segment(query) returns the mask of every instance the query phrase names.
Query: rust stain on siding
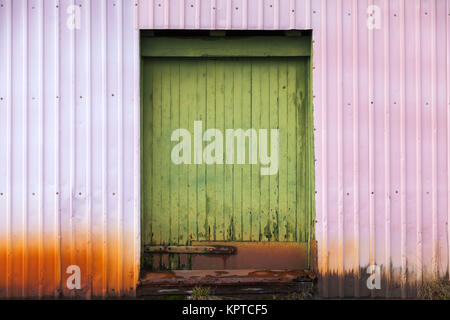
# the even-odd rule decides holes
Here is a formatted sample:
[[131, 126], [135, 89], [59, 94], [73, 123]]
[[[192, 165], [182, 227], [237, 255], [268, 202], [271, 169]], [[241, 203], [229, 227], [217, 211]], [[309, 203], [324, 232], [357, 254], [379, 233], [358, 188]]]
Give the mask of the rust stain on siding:
[[[174, 6], [170, 1], [161, 1], [161, 7], [149, 0], [139, 0], [139, 26], [144, 29], [219, 29], [270, 30], [311, 29], [313, 36], [313, 70], [316, 194], [316, 238], [318, 242], [319, 272], [325, 277], [319, 283], [323, 296], [331, 294], [334, 284], [339, 289], [332, 294], [358, 296], [362, 291], [356, 286], [350, 290], [344, 288], [344, 280], [347, 274], [360, 274], [363, 267], [376, 264], [386, 271], [386, 278], [401, 284], [404, 289], [400, 294], [407, 295], [406, 288], [429, 278], [446, 276], [450, 271], [450, 231], [449, 216], [450, 164], [448, 155], [450, 148], [450, 119], [448, 109], [450, 102], [450, 18], [450, 4], [448, 0], [285, 0], [263, 1], [240, 0], [236, 1], [216, 0]], [[335, 283], [326, 280], [337, 277], [342, 279]]]
[[[0, 247], [0, 257], [5, 258], [0, 268], [0, 298], [19, 298], [23, 297], [38, 298], [61, 298], [66, 297], [97, 298], [109, 296], [134, 296], [136, 285], [134, 274], [133, 261], [121, 260], [117, 254], [119, 247], [108, 244], [106, 252], [102, 249], [101, 239], [95, 239], [97, 245], [90, 247], [87, 243], [77, 244], [74, 248], [69, 245], [59, 247], [52, 244], [55, 238], [48, 238], [44, 239], [45, 248], [40, 248], [33, 239], [29, 239], [28, 247], [18, 244], [14, 245], [9, 252], [9, 259], [5, 259], [8, 251], [4, 246]], [[68, 266], [77, 265], [80, 269], [81, 289], [68, 289], [67, 282], [73, 272], [68, 272]], [[80, 239], [85, 238], [81, 235]]]
[[[0, 166], [0, 298], [59, 297], [104, 297], [122, 295], [133, 296], [138, 279], [140, 254], [139, 239], [140, 230], [139, 105], [139, 32], [134, 26], [135, 2], [127, 0], [111, 1], [69, 0], [0, 0]], [[81, 268], [81, 290], [68, 291], [66, 270], [72, 264]], [[75, 14], [80, 14], [80, 24], [71, 25]]]

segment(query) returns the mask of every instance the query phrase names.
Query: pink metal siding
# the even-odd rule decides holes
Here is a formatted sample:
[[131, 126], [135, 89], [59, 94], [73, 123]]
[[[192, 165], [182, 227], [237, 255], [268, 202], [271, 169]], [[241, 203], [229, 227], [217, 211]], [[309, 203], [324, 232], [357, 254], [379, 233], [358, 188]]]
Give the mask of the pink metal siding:
[[[201, 0], [139, 0], [139, 26], [144, 29], [312, 29], [314, 42], [314, 93], [317, 212], [316, 236], [319, 244], [319, 269], [322, 276], [321, 287], [323, 295], [368, 295], [366, 267], [375, 264], [381, 266], [383, 279], [382, 288], [373, 293], [379, 295], [408, 295], [408, 289], [426, 278], [450, 272], [449, 255], [450, 128], [450, 0]], [[370, 30], [366, 24], [371, 14], [377, 14], [368, 6], [377, 6], [380, 10], [381, 28]]]
[[[0, 298], [9, 297], [95, 296], [134, 295], [139, 269], [140, 199], [139, 136], [139, 35], [134, 26], [135, 7], [133, 1], [44, 0], [0, 0]], [[66, 272], [69, 265], [78, 265], [81, 271], [81, 290], [68, 290], [66, 283], [69, 276]], [[76, 5], [80, 12], [80, 28], [72, 30], [66, 25], [75, 9], [70, 5]]]
[[[314, 92], [317, 211], [316, 237], [319, 243], [319, 265], [322, 294], [327, 295], [365, 295], [366, 266], [373, 264], [382, 265], [383, 283], [379, 295], [407, 294], [407, 288], [427, 277], [449, 273], [450, 119], [450, 0], [75, 0], [0, 0], [0, 297], [79, 295], [86, 296], [133, 295], [138, 278], [140, 234], [139, 103], [139, 43], [137, 26], [143, 29], [312, 29], [314, 41]], [[65, 284], [68, 265], [79, 265], [82, 273], [82, 291], [69, 291]], [[74, 3], [82, 10], [80, 30], [66, 28], [67, 8]], [[368, 8], [372, 4], [381, 9], [381, 29], [368, 30]]]

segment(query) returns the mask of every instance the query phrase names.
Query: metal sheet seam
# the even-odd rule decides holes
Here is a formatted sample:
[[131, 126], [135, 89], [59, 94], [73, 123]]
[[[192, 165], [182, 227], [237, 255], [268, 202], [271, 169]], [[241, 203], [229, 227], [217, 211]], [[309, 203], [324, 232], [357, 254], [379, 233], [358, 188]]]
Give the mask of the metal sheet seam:
[[[353, 160], [354, 164], [353, 171], [353, 190], [354, 194], [353, 205], [353, 231], [354, 235], [353, 246], [354, 256], [353, 269], [356, 274], [354, 282], [354, 295], [359, 297], [359, 286], [357, 283], [359, 276], [359, 254], [360, 250], [359, 245], [360, 241], [359, 236], [360, 225], [359, 220], [359, 149], [359, 115], [358, 108], [353, 107]], [[359, 99], [359, 92], [358, 87], [359, 79], [358, 68], [359, 64], [358, 53], [358, 15], [354, 13], [352, 20], [353, 25], [352, 32], [352, 47], [353, 61], [352, 65], [353, 69], [352, 78], [353, 89], [352, 94], [352, 105], [357, 107]], [[358, 12], [358, 0], [352, 0], [352, 12]]]
[[[432, 140], [431, 144], [432, 152], [432, 270], [435, 275], [438, 275], [437, 246], [438, 241], [437, 228], [437, 214], [438, 210], [437, 205], [437, 122], [436, 105], [437, 85], [436, 87], [437, 67], [436, 54], [432, 54], [431, 61], [431, 85], [433, 89], [431, 94], [432, 132]], [[436, 39], [436, 2], [432, 0], [430, 12], [432, 17], [431, 42], [432, 53], [437, 52]]]
[[7, 72], [6, 89], [7, 111], [7, 138], [6, 155], [7, 161], [6, 181], [7, 185], [6, 192], [6, 243], [6, 279], [5, 283], [6, 287], [5, 297], [10, 297], [9, 286], [11, 282], [11, 272], [12, 268], [11, 263], [11, 254], [12, 250], [11, 246], [12, 238], [12, 172], [12, 126], [12, 82], [13, 78], [12, 69], [12, 58], [13, 54], [12, 39], [12, 7], [10, 7], [7, 15], [6, 24], [6, 58]]
[[[328, 270], [328, 241], [327, 237], [328, 233], [327, 204], [327, 183], [328, 179], [327, 174], [327, 165], [326, 161], [322, 161], [322, 166], [321, 170], [322, 174], [322, 181], [321, 185], [322, 189], [322, 238], [320, 244], [321, 251], [320, 268], [322, 270]], [[320, 92], [327, 92], [327, 79], [326, 75], [327, 65], [327, 56], [323, 53], [327, 51], [327, 39], [326, 16], [326, 0], [321, 0], [321, 42], [322, 48], [320, 53], [321, 63], [321, 85]], [[321, 157], [327, 160], [327, 96], [322, 96], [321, 115], [321, 128], [322, 126], [321, 135]], [[326, 278], [322, 282], [322, 288], [325, 296], [328, 296], [328, 282]]]
[[401, 273], [402, 297], [406, 296], [404, 288], [406, 283], [406, 270], [407, 266], [406, 261], [406, 190], [405, 192], [406, 184], [406, 161], [405, 157], [406, 149], [405, 143], [406, 138], [405, 129], [406, 124], [405, 113], [406, 106], [405, 95], [405, 81], [406, 77], [405, 70], [405, 6], [405, 0], [400, 0], [400, 39], [401, 37], [400, 46], [400, 75], [401, 79], [400, 94], [400, 191], [401, 195], [400, 206], [400, 217], [401, 225], [400, 229], [401, 235]]
[[25, 82], [24, 85], [24, 89], [22, 93], [23, 104], [22, 127], [23, 132], [22, 141], [22, 151], [24, 156], [22, 160], [22, 173], [23, 177], [22, 194], [22, 218], [25, 223], [22, 223], [22, 241], [23, 245], [22, 256], [22, 284], [21, 288], [22, 296], [25, 296], [28, 288], [27, 287], [26, 279], [28, 278], [28, 200], [27, 202], [28, 194], [28, 124], [29, 126], [28, 117], [28, 106], [29, 108], [28, 93], [29, 88], [27, 80], [29, 76], [29, 68], [27, 56], [29, 51], [28, 42], [28, 20], [27, 16], [28, 6], [28, 2], [23, 6], [22, 15], [23, 30], [22, 41], [22, 45], [24, 49], [24, 53], [22, 57], [23, 77]]
[[[108, 258], [108, 241], [107, 237], [108, 231], [107, 214], [108, 210], [107, 193], [107, 153], [108, 145], [107, 141], [108, 127], [107, 125], [108, 113], [107, 103], [108, 99], [108, 83], [107, 59], [108, 31], [107, 2], [105, 1], [101, 8], [102, 20], [101, 26], [103, 35], [101, 48], [102, 58], [102, 107], [102, 165], [102, 211], [103, 215], [102, 252], [102, 272], [104, 275], [108, 274], [107, 260]], [[108, 281], [105, 275], [102, 282], [102, 292], [103, 296], [107, 296]]]
[[[343, 97], [342, 86], [337, 93], [337, 139], [337, 151], [339, 155], [337, 159], [338, 181], [338, 238], [338, 273], [342, 275], [344, 274], [343, 258], [344, 237], [343, 221], [344, 217], [343, 180], [343, 117], [342, 113], [343, 107]], [[342, 10], [342, 1], [340, 0], [337, 3], [336, 17], [338, 26], [337, 31], [337, 66], [336, 79], [337, 83], [343, 83], [343, 72], [342, 68], [343, 62], [343, 49]], [[344, 296], [343, 285], [343, 279], [340, 277], [339, 286], [339, 295]]]
[[[369, 240], [369, 264], [374, 266], [375, 256], [375, 250], [374, 239], [375, 233], [374, 200], [375, 194], [374, 190], [375, 186], [374, 181], [374, 130], [374, 110], [375, 106], [374, 95], [374, 58], [372, 53], [374, 46], [374, 34], [369, 29], [368, 34], [368, 45], [367, 49], [368, 59], [368, 105], [369, 109], [368, 114], [368, 128], [369, 132], [368, 145], [369, 187]], [[373, 6], [373, 0], [368, 1], [369, 6]]]
[[[43, 189], [44, 191], [43, 183], [44, 159], [43, 148], [39, 148], [39, 169], [38, 178], [39, 182], [38, 191], [39, 202], [38, 209], [38, 226], [39, 232], [38, 243], [38, 254], [39, 258], [38, 265], [38, 271], [39, 283], [38, 294], [40, 298], [42, 296], [44, 272], [42, 257], [43, 251], [43, 237], [44, 233], [43, 224], [43, 213], [44, 209], [43, 204]], [[39, 134], [38, 141], [39, 145], [43, 145], [44, 125], [44, 121], [43, 114], [45, 106], [44, 90], [43, 86], [44, 78], [44, 55], [42, 46], [40, 46], [38, 51], [39, 63], [39, 68], [38, 72], [40, 81], [38, 90], [39, 94], [42, 98], [39, 102]], [[44, 24], [43, 15], [40, 15], [39, 20], [38, 42], [43, 43], [44, 41]], [[43, 3], [39, 3], [39, 9], [42, 13], [44, 9]]]
[[415, 53], [416, 57], [415, 66], [416, 70], [415, 71], [418, 76], [416, 79], [416, 124], [417, 128], [416, 130], [417, 138], [416, 161], [416, 170], [417, 178], [416, 187], [417, 191], [416, 206], [417, 226], [416, 230], [417, 244], [417, 258], [416, 262], [418, 268], [417, 281], [421, 281], [422, 275], [422, 269], [423, 265], [422, 260], [422, 196], [418, 196], [422, 194], [422, 169], [421, 148], [422, 135], [421, 124], [422, 120], [421, 113], [421, 105], [420, 101], [422, 100], [421, 93], [422, 84], [421, 81], [422, 78], [421, 73], [421, 40], [420, 36], [421, 22], [420, 18], [421, 8], [419, 3], [416, 13], [417, 14], [416, 21]]
[[[389, 0], [385, 0], [384, 5], [387, 9], [387, 14], [384, 20], [385, 27], [383, 36], [384, 38], [384, 54], [385, 58], [384, 69], [384, 124], [385, 129], [384, 132], [384, 162], [387, 164], [384, 171], [384, 177], [385, 181], [384, 185], [385, 191], [384, 215], [385, 221], [385, 230], [390, 230], [391, 226], [390, 221], [391, 212], [390, 197], [390, 192], [388, 191], [390, 187], [390, 175], [391, 175], [389, 162], [390, 156], [390, 125], [389, 127], [390, 119], [390, 79], [389, 72], [390, 68], [389, 47], [389, 39], [390, 25], [389, 20], [390, 12], [388, 4], [389, 4]], [[389, 285], [391, 280], [390, 247], [391, 245], [390, 232], [385, 231], [385, 247], [384, 249], [386, 253], [385, 261], [386, 269], [386, 281]], [[388, 289], [385, 294], [389, 295]]]
[[118, 270], [117, 274], [118, 278], [118, 289], [121, 293], [123, 281], [123, 237], [123, 225], [124, 221], [123, 216], [123, 142], [123, 96], [122, 92], [123, 88], [123, 57], [122, 53], [123, 49], [123, 15], [122, 0], [117, 1], [119, 15], [118, 24], [117, 61], [117, 68], [118, 80], [119, 82], [117, 87], [118, 111], [118, 123], [117, 125], [119, 138], [118, 143], [117, 161], [119, 170], [118, 171], [118, 230], [117, 230], [119, 239], [118, 240]]
[[[91, 183], [91, 174], [92, 158], [91, 154], [92, 146], [92, 131], [91, 120], [92, 108], [91, 103], [92, 85], [91, 62], [92, 58], [91, 53], [91, 32], [87, 32], [86, 54], [88, 57], [86, 61], [87, 83], [86, 100], [87, 111], [86, 116], [86, 150], [86, 185], [87, 203], [86, 207], [87, 215], [87, 220], [86, 231], [87, 237], [86, 264], [86, 270], [87, 274], [91, 275], [91, 269], [92, 241], [91, 231], [92, 215], [92, 211], [91, 194], [92, 190]], [[87, 29], [91, 31], [91, 19], [92, 21], [90, 6], [89, 4], [86, 8], [86, 13], [87, 17], [86, 22]], [[89, 276], [87, 297], [92, 299], [92, 277]]]
[[[136, 55], [134, 53], [134, 68], [135, 72], [134, 83], [134, 96], [135, 100], [134, 109], [134, 136], [136, 140], [134, 147], [135, 152], [134, 163], [134, 177], [140, 177], [141, 172], [140, 161], [141, 148], [140, 127], [141, 120], [140, 115], [140, 107], [141, 103], [140, 90], [140, 60], [139, 49]], [[134, 194], [136, 198], [134, 205], [135, 210], [134, 219], [134, 239], [133, 248], [135, 248], [134, 266], [133, 267], [134, 272], [133, 283], [137, 284], [139, 281], [140, 268], [141, 250], [141, 233], [140, 224], [141, 210], [140, 179], [134, 178]], [[140, 43], [139, 32], [135, 32], [133, 41], [134, 45], [134, 48], [140, 48]]]
[[[59, 40], [60, 32], [60, 19], [59, 15], [56, 15], [55, 20], [55, 36], [54, 40], [55, 44], [55, 72], [54, 76], [55, 80], [55, 91], [56, 95], [55, 106], [55, 115], [54, 119], [55, 123], [54, 133], [55, 139], [55, 147], [54, 158], [56, 166], [55, 171], [55, 185], [57, 190], [60, 190], [61, 181], [60, 174], [60, 133], [60, 100], [59, 98], [61, 94], [60, 81], [60, 64], [61, 66], [60, 53], [61, 49]], [[62, 229], [60, 212], [61, 206], [59, 194], [56, 190], [54, 198], [55, 204], [54, 210], [55, 214], [55, 233], [57, 237], [55, 240], [55, 249], [56, 247], [55, 262], [56, 270], [55, 275], [54, 296], [58, 296], [58, 293], [62, 284], [62, 246], [61, 242], [62, 236]]]
[[[446, 44], [447, 78], [447, 91], [446, 89], [447, 97], [447, 158], [447, 198], [450, 199], [450, 145], [450, 91], [450, 19], [447, 17], [446, 24]], [[447, 254], [448, 260], [447, 269], [447, 273], [450, 274], [450, 206], [448, 206], [447, 211]], [[446, 7], [449, 17], [450, 15], [450, 1], [447, 0]]]

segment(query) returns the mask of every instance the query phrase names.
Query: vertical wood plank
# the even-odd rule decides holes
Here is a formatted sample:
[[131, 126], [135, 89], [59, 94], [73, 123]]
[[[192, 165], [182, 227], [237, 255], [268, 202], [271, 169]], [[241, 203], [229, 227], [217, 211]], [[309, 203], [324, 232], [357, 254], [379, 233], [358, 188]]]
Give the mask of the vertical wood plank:
[[[270, 176], [261, 176], [261, 209], [260, 214], [261, 218], [261, 226], [263, 234], [262, 241], [271, 241], [273, 237], [273, 231], [270, 216]], [[261, 80], [261, 110], [260, 114], [261, 120], [261, 129], [270, 129], [270, 81], [266, 81], [270, 78], [270, 61], [262, 61]]]
[[[216, 240], [226, 240], [225, 205], [225, 179], [226, 165], [216, 165], [216, 199], [217, 205], [216, 218]], [[216, 92], [215, 90], [216, 116], [216, 128], [220, 130], [223, 134], [225, 131], [225, 66], [223, 61], [215, 61], [215, 84]], [[225, 163], [225, 157], [223, 157], [222, 162]]]
[[[233, 217], [235, 228], [235, 239], [239, 241], [242, 240], [242, 174], [243, 166], [238, 164], [238, 159], [240, 156], [238, 153], [238, 146], [237, 139], [234, 138], [234, 154], [233, 177]], [[242, 88], [243, 84], [242, 79], [242, 71], [243, 63], [240, 61], [233, 61], [232, 65], [234, 84], [233, 89], [233, 112], [231, 115], [233, 118], [233, 122], [232, 126], [226, 128], [234, 128], [235, 130], [242, 127], [242, 113], [243, 107], [242, 103], [243, 101]]]
[[[180, 203], [179, 207], [180, 213], [180, 229], [179, 244], [188, 245], [190, 240], [189, 237], [190, 232], [189, 225], [189, 210], [188, 187], [189, 182], [188, 177], [188, 170], [189, 166], [185, 165], [181, 165], [179, 170], [180, 174]], [[179, 128], [188, 128], [189, 124], [189, 107], [188, 102], [185, 97], [186, 91], [186, 84], [189, 83], [189, 76], [185, 61], [180, 61], [178, 65], [180, 77], [179, 90], [180, 90], [179, 97], [179, 106], [178, 111], [180, 115], [179, 122], [180, 123]]]
[[[161, 175], [162, 171], [161, 162], [161, 158], [158, 153], [154, 153], [153, 159], [153, 167], [152, 174], [153, 172], [152, 185], [153, 189], [152, 198], [152, 221], [153, 230], [152, 237], [153, 243], [161, 243], [161, 233], [162, 227], [161, 214]], [[162, 87], [161, 89], [162, 73], [161, 66], [158, 64], [153, 64], [153, 130], [152, 132], [153, 136], [153, 146], [156, 147], [161, 145], [161, 112], [162, 108], [161, 104], [162, 98]]]
[[[194, 130], [194, 122], [198, 119], [197, 112], [197, 85], [198, 81], [197, 66], [197, 61], [186, 61], [186, 79], [183, 85], [185, 85], [185, 90], [182, 95], [186, 103], [184, 107], [188, 109], [188, 123], [186, 127], [191, 132], [191, 136], [193, 136]], [[189, 222], [189, 241], [196, 240], [198, 239], [197, 193], [197, 166], [193, 164], [188, 166], [188, 200]], [[193, 150], [193, 138], [191, 147], [192, 153], [192, 161], [195, 157]]]
[[[268, 134], [269, 136], [267, 148], [267, 154], [271, 154], [273, 136], [270, 130], [279, 128], [278, 109], [279, 96], [278, 79], [279, 75], [278, 64], [279, 64], [278, 60], [272, 59], [269, 63], [270, 85], [269, 83], [270, 91], [269, 119]], [[269, 195], [270, 201], [270, 219], [272, 227], [272, 241], [279, 241], [279, 175], [278, 174], [268, 176], [270, 187]]]
[[166, 245], [170, 243], [172, 228], [171, 228], [173, 217], [171, 209], [172, 195], [172, 191], [170, 183], [170, 179], [172, 167], [172, 163], [170, 160], [170, 143], [169, 143], [171, 136], [170, 128], [171, 116], [170, 109], [171, 105], [170, 72], [170, 61], [164, 60], [160, 61], [161, 67], [161, 131], [161, 143], [159, 153], [154, 150], [160, 159], [160, 166], [161, 170], [159, 173], [161, 176], [161, 184], [159, 187], [161, 191], [161, 211], [159, 215], [161, 216], [161, 244]]
[[288, 182], [288, 161], [289, 157], [288, 140], [289, 142], [288, 136], [290, 133], [288, 125], [288, 74], [287, 61], [279, 61], [279, 68], [278, 84], [279, 92], [279, 105], [278, 112], [280, 133], [279, 142], [279, 152], [280, 156], [279, 163], [279, 215], [278, 213], [279, 221], [279, 241], [284, 241], [288, 240], [289, 234], [289, 228], [288, 191], [289, 187]]
[[[225, 222], [226, 234], [225, 239], [230, 241], [235, 240], [235, 228], [233, 212], [234, 203], [233, 198], [234, 193], [233, 178], [233, 165], [225, 164], [225, 192], [224, 196], [225, 200]], [[233, 128], [234, 86], [234, 75], [233, 70], [228, 63], [224, 63], [225, 67], [225, 97], [224, 112], [225, 128]]]
[[[261, 210], [261, 185], [260, 164], [252, 166], [251, 198], [252, 196], [251, 213], [251, 241], [261, 241], [262, 238], [260, 214]], [[259, 129], [260, 125], [261, 92], [261, 63], [256, 60], [252, 60], [252, 93], [251, 122], [252, 128]]]
[[[197, 165], [197, 194], [198, 236], [197, 240], [207, 240], [209, 237], [209, 231], [206, 213], [206, 166], [204, 161], [201, 161], [201, 164]], [[206, 113], [207, 103], [206, 92], [207, 88], [206, 79], [206, 61], [199, 60], [196, 62], [197, 78], [196, 103], [193, 107], [197, 108], [197, 116], [196, 120], [202, 123], [203, 132], [206, 130]], [[202, 159], [203, 153], [198, 156]], [[203, 139], [203, 135], [199, 138]], [[204, 145], [202, 149], [204, 151]]]
[[[216, 237], [216, 216], [219, 211], [219, 207], [217, 204], [218, 185], [216, 175], [217, 167], [219, 167], [215, 164], [206, 166], [206, 223], [205, 228], [207, 231], [206, 240], [214, 240]], [[206, 90], [206, 102], [207, 106], [206, 115], [205, 130], [217, 128], [216, 117], [216, 80], [215, 62], [209, 59], [206, 63], [206, 81], [207, 85]]]
[[[170, 160], [171, 158], [171, 147], [167, 155], [170, 166], [170, 182], [169, 180], [170, 188], [170, 213], [171, 221], [170, 219], [171, 229], [170, 244], [180, 245], [180, 206], [179, 208], [180, 200], [180, 192], [183, 188], [180, 188], [181, 172], [181, 167], [173, 164]], [[168, 146], [171, 139], [172, 132], [177, 129], [181, 128], [180, 123], [180, 114], [179, 109], [180, 99], [179, 94], [180, 90], [179, 86], [180, 80], [179, 66], [177, 62], [170, 62], [170, 69], [170, 129], [168, 132], [167, 140]]]
[[[251, 172], [254, 166], [255, 165], [250, 164], [250, 157], [251, 147], [250, 142], [246, 142], [246, 165], [243, 166], [242, 171], [242, 241], [251, 241], [251, 203], [252, 205], [251, 196], [251, 178], [252, 180]], [[246, 131], [252, 128], [251, 123], [251, 61], [246, 59], [242, 61], [242, 96], [242, 129]]]
[[287, 80], [288, 81], [287, 88], [288, 94], [287, 117], [288, 124], [287, 125], [288, 129], [287, 164], [287, 176], [288, 184], [287, 197], [288, 204], [287, 213], [288, 219], [286, 231], [287, 235], [287, 240], [292, 241], [296, 240], [297, 217], [296, 213], [297, 201], [297, 191], [300, 181], [297, 180], [298, 173], [297, 166], [298, 161], [299, 161], [297, 152], [297, 144], [298, 134], [296, 116], [297, 118], [298, 108], [296, 90], [296, 77], [297, 71], [295, 61], [288, 61]]

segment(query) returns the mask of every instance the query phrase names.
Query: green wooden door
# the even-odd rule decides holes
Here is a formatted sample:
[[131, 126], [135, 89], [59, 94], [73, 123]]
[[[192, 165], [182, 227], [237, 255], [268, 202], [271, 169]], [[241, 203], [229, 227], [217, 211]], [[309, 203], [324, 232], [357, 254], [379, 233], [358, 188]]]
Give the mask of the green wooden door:
[[142, 65], [143, 76], [142, 85], [143, 96], [142, 111], [142, 217], [143, 267], [155, 270], [167, 269], [254, 268], [263, 267], [257, 258], [241, 263], [239, 259], [224, 266], [191, 254], [156, 254], [145, 248], [163, 246], [179, 247], [206, 244], [231, 244], [244, 252], [249, 245], [270, 260], [268, 253], [291, 255], [299, 268], [307, 268], [314, 206], [312, 110], [310, 104], [310, 57], [144, 57]]

